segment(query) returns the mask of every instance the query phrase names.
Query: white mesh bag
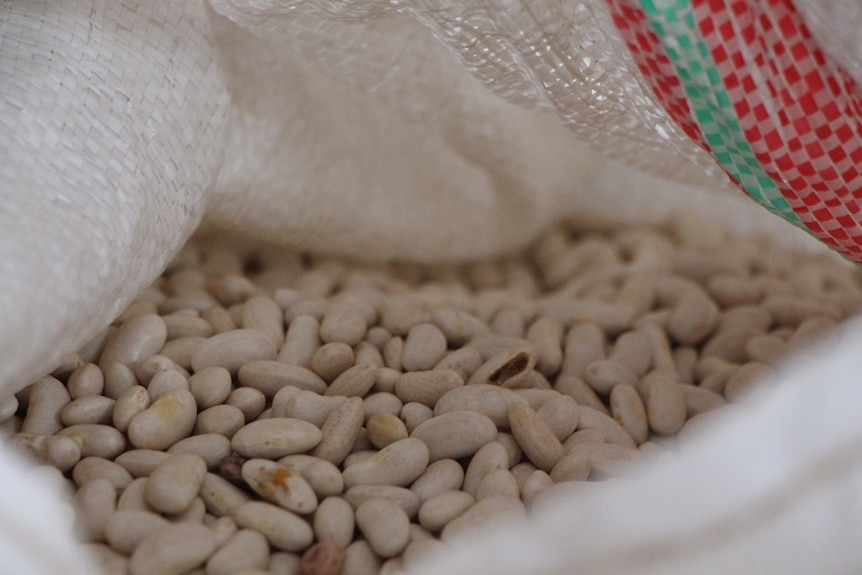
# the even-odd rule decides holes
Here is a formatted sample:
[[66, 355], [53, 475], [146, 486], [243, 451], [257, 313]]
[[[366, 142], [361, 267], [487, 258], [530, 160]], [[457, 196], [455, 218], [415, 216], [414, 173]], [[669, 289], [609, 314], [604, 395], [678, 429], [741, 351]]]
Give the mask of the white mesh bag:
[[[675, 86], [671, 78], [642, 73], [646, 56], [629, 51], [636, 30], [633, 14], [647, 5], [657, 5], [655, 19], [687, 2], [549, 1], [294, 2], [287, 0], [39, 1], [0, 2], [0, 282], [0, 389], [11, 394], [44, 373], [103, 329], [159, 273], [201, 221], [297, 247], [367, 259], [466, 260], [516, 250], [560, 218], [587, 212], [632, 221], [661, 218], [683, 200], [743, 234], [763, 230], [791, 245], [822, 250], [809, 236], [747, 201], [724, 175], [733, 171], [696, 144], [681, 119], [701, 119], [694, 103], [687, 114], [667, 107]], [[859, 330], [848, 329], [841, 340], [806, 362], [788, 367], [779, 390], [752, 417], [729, 423], [697, 443], [673, 466], [658, 467], [642, 478], [566, 499], [528, 526], [509, 527], [430, 563], [421, 573], [823, 573], [858, 573], [862, 560], [857, 541], [862, 525], [858, 368]], [[64, 536], [46, 485], [30, 480], [10, 459], [0, 469], [6, 488], [0, 499], [0, 560], [16, 573], [92, 573]], [[761, 5], [764, 12], [792, 9], [843, 79], [862, 81], [862, 8], [854, 1], [772, 0]], [[782, 181], [762, 191], [761, 203], [812, 232], [817, 210], [781, 203], [792, 183]], [[831, 228], [818, 236], [850, 256], [856, 244]], [[692, 2], [697, 16], [739, 2]], [[751, 152], [771, 175], [768, 155], [753, 144]], [[770, 80], [753, 74], [755, 86], [768, 91]], [[806, 177], [826, 179], [829, 165]], [[858, 133], [838, 147], [853, 150]], [[715, 103], [700, 91], [707, 110]], [[710, 139], [713, 154], [724, 149]]]

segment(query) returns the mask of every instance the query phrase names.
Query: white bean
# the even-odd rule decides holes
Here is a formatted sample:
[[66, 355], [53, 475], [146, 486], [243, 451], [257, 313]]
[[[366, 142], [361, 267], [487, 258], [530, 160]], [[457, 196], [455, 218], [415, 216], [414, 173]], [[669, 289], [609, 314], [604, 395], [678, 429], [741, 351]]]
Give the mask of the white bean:
[[428, 448], [430, 462], [446, 458], [455, 459], [474, 454], [481, 447], [495, 438], [497, 429], [492, 420], [479, 413], [463, 410], [459, 410], [436, 416], [422, 423], [413, 430], [411, 437], [421, 440]]
[[409, 542], [409, 519], [402, 509], [392, 501], [385, 499], [372, 499], [361, 504], [356, 510], [356, 524], [376, 554], [384, 558], [395, 557], [404, 550]]
[[199, 456], [190, 454], [173, 454], [157, 465], [150, 475], [145, 494], [147, 503], [160, 512], [167, 514], [178, 514], [189, 508], [197, 496], [207, 472], [206, 464]]
[[132, 554], [130, 564], [130, 575], [150, 575], [156, 573], [163, 575], [181, 575], [203, 564], [215, 550], [214, 536], [208, 528], [202, 525], [190, 523], [179, 523], [167, 527], [152, 534], [143, 541]]
[[163, 450], [189, 435], [194, 428], [197, 411], [197, 407], [190, 391], [183, 389], [167, 392], [129, 422], [128, 436], [131, 443], [137, 448], [158, 449]]
[[271, 545], [278, 549], [289, 552], [302, 550], [308, 547], [313, 540], [314, 535], [311, 526], [298, 515], [269, 503], [255, 501], [251, 501], [241, 505], [232, 513], [236, 522], [240, 527], [257, 531], [264, 535]]
[[307, 422], [298, 419], [288, 418], [276, 418], [252, 422], [245, 426], [235, 433], [231, 441], [232, 448], [244, 457], [273, 459], [296, 453], [302, 453], [316, 446], [322, 438], [322, 433], [319, 428]]

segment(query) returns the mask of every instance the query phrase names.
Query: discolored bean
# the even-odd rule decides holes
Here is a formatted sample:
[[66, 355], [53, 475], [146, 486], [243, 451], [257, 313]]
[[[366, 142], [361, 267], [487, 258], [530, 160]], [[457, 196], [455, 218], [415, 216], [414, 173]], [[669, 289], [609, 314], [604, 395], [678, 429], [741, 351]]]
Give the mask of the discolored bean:
[[490, 358], [472, 374], [467, 382], [468, 385], [483, 384], [490, 384], [510, 388], [517, 387], [532, 370], [537, 360], [537, 354], [528, 348], [512, 348], [499, 352]]
[[276, 504], [282, 508], [303, 515], [313, 512], [317, 508], [318, 500], [314, 491], [308, 483], [300, 474], [296, 474], [286, 467], [272, 461], [261, 459], [250, 459], [242, 465], [242, 478], [251, 489], [266, 500]]
[[408, 438], [409, 434], [405, 425], [396, 415], [388, 414], [373, 414], [366, 423], [366, 427], [369, 440], [376, 448], [381, 449], [397, 441]]

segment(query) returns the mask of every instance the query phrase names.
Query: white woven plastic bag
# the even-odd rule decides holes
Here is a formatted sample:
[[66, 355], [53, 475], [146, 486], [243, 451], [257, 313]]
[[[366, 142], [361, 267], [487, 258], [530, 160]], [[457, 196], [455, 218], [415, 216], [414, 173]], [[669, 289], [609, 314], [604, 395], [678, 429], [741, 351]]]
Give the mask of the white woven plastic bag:
[[[681, 201], [708, 211], [740, 233], [766, 229], [784, 241], [817, 249], [807, 236], [728, 193], [733, 188], [711, 159], [670, 120], [641, 77], [602, 0], [518, 2], [362, 2], [69, 0], [62, 2], [12, 0], [0, 3], [0, 308], [0, 388], [10, 393], [33, 380], [100, 331], [165, 265], [206, 214], [211, 223], [304, 248], [374, 259], [401, 257], [428, 261], [485, 257], [522, 246], [558, 218], [585, 211], [633, 219], [660, 217]], [[656, 469], [650, 477], [567, 502], [539, 525], [460, 550], [426, 573], [583, 573], [852, 572], [862, 565], [855, 541], [862, 515], [855, 446], [862, 438], [855, 415], [858, 334], [849, 333], [842, 345], [806, 367], [793, 367], [779, 391], [755, 418], [734, 424], [693, 448], [677, 467]], [[50, 512], [35, 512], [12, 462], [5, 470], [1, 544], [3, 565], [21, 565], [19, 573], [89, 572], [70, 551], [64, 568], [14, 538], [28, 532], [61, 548], [59, 535], [41, 528], [55, 521]], [[858, 80], [862, 80], [862, 9], [853, 1], [796, 1], [820, 44]], [[676, 179], [678, 186], [601, 162], [596, 151], [629, 167]], [[813, 390], [811, 378], [829, 368], [827, 381]]]

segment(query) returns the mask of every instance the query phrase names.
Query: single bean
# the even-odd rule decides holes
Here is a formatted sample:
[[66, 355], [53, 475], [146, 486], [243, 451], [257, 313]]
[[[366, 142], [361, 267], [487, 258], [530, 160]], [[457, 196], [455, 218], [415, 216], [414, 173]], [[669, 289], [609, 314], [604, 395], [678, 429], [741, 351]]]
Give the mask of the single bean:
[[263, 498], [278, 505], [283, 508], [301, 515], [311, 513], [317, 508], [318, 500], [316, 494], [309, 484], [300, 474], [296, 474], [286, 467], [272, 461], [261, 459], [251, 459], [242, 464], [242, 478], [250, 488]]
[[63, 428], [61, 413], [65, 406], [71, 402], [71, 398], [65, 386], [55, 378], [49, 376], [43, 378], [31, 385], [29, 389], [27, 414], [23, 422], [21, 432], [42, 435], [51, 435]]
[[393, 502], [386, 499], [373, 499], [365, 502], [356, 509], [356, 524], [376, 554], [384, 558], [388, 558], [396, 556], [404, 550], [409, 542], [409, 519], [402, 509]]
[[349, 368], [335, 379], [326, 390], [323, 394], [330, 396], [364, 397], [375, 383], [378, 368], [374, 366], [360, 364]]
[[541, 469], [549, 471], [559, 459], [565, 455], [565, 450], [560, 442], [535, 411], [526, 405], [513, 402], [509, 409], [509, 422], [513, 433], [519, 445], [531, 462]]
[[149, 575], [155, 573], [163, 575], [181, 575], [204, 563], [215, 550], [214, 536], [208, 528], [202, 525], [190, 523], [180, 523], [171, 525], [148, 536], [133, 553], [130, 562], [130, 575]]
[[390, 485], [355, 485], [347, 490], [344, 495], [345, 500], [355, 509], [359, 507], [365, 501], [377, 499], [385, 499], [394, 502], [411, 519], [416, 516], [420, 507], [421, 503], [417, 495], [412, 491], [406, 488]]
[[225, 401], [225, 404], [233, 406], [239, 409], [243, 414], [245, 421], [251, 421], [255, 419], [265, 410], [267, 401], [265, 395], [260, 390], [249, 387], [240, 387], [233, 390]]
[[[438, 415], [418, 425], [411, 433], [411, 437], [421, 440], [428, 448], [430, 462], [446, 458], [454, 459], [474, 454], [481, 447], [495, 438], [497, 430], [492, 420], [480, 413], [464, 410], [460, 410]], [[521, 405], [516, 402], [512, 405]]]
[[314, 354], [321, 345], [320, 336], [320, 323], [316, 317], [309, 315], [298, 315], [290, 322], [284, 343], [278, 353], [277, 362], [309, 368]]
[[207, 367], [216, 366], [224, 367], [232, 374], [236, 374], [243, 365], [252, 361], [276, 359], [277, 348], [266, 334], [255, 330], [247, 329], [237, 329], [212, 336], [199, 346], [191, 360], [192, 369], [197, 372]]
[[160, 316], [152, 314], [144, 314], [125, 321], [106, 341], [99, 360], [99, 365], [103, 370], [115, 363], [131, 365], [159, 352], [165, 344], [167, 337], [167, 330], [165, 322]]
[[368, 326], [366, 318], [360, 310], [352, 305], [344, 303], [333, 304], [327, 311], [320, 326], [320, 338], [326, 343], [337, 341], [343, 342], [352, 347], [361, 341], [365, 336]]
[[412, 371], [402, 375], [395, 387], [395, 393], [404, 403], [419, 402], [433, 408], [441, 397], [450, 391], [464, 385], [464, 380], [458, 373], [452, 370], [441, 370], [435, 369], [428, 371]]
[[319, 428], [307, 422], [292, 418], [274, 418], [249, 423], [235, 433], [231, 441], [232, 449], [247, 458], [263, 458], [272, 459], [295, 453], [302, 453], [316, 446], [322, 438], [322, 433]]
[[266, 296], [251, 296], [243, 305], [240, 324], [243, 328], [255, 330], [266, 335], [277, 349], [282, 345], [285, 335], [283, 316], [281, 309], [273, 300]]
[[343, 342], [338, 341], [327, 343], [318, 348], [314, 354], [311, 361], [311, 370], [327, 382], [332, 382], [340, 375], [356, 363], [354, 350], [351, 346]]
[[127, 470], [132, 477], [136, 478], [149, 476], [156, 468], [160, 464], [169, 457], [168, 453], [161, 451], [145, 449], [133, 449], [120, 454], [114, 461]]
[[508, 429], [508, 414], [509, 406], [513, 403], [526, 403], [526, 400], [511, 390], [488, 384], [474, 384], [456, 387], [442, 395], [434, 406], [434, 414], [438, 416], [461, 410], [468, 410], [480, 413], [491, 419], [495, 426], [501, 429]]
[[271, 545], [278, 549], [290, 552], [306, 549], [312, 542], [314, 535], [311, 527], [304, 519], [293, 513], [269, 503], [255, 501], [251, 501], [241, 505], [232, 513], [236, 522], [240, 527], [257, 531], [264, 535]]
[[67, 383], [67, 388], [70, 395], [73, 400], [88, 396], [102, 394], [104, 390], [105, 380], [103, 372], [98, 365], [91, 363], [87, 363], [75, 369], [69, 376]]
[[441, 330], [431, 323], [420, 323], [411, 327], [407, 335], [402, 353], [401, 362], [405, 371], [423, 371], [432, 369], [446, 354], [448, 344], [445, 336]]
[[202, 434], [192, 436], [177, 442], [168, 449], [168, 453], [173, 454], [191, 454], [196, 455], [201, 458], [209, 469], [215, 468], [219, 462], [231, 453], [231, 443], [229, 438], [219, 434]]
[[340, 464], [350, 452], [360, 432], [364, 419], [363, 401], [358, 397], [351, 397], [330, 412], [321, 428], [322, 438], [312, 451], [313, 456], [326, 460], [334, 464]]
[[566, 395], [559, 394], [543, 403], [536, 411], [539, 416], [544, 422], [558, 440], [562, 442], [572, 434], [577, 427], [579, 418], [579, 407], [577, 403], [574, 399]]
[[207, 473], [201, 485], [200, 496], [203, 500], [208, 511], [217, 517], [222, 517], [227, 515], [231, 515], [241, 506], [250, 500], [250, 497], [243, 491], [225, 479], [218, 475], [211, 473]]
[[449, 353], [434, 366], [433, 370], [450, 370], [454, 371], [460, 375], [463, 381], [467, 381], [478, 368], [482, 365], [483, 361], [479, 351], [471, 347], [463, 347]]
[[149, 407], [132, 418], [128, 427], [128, 436], [131, 443], [138, 448], [164, 450], [190, 434], [194, 427], [197, 413], [197, 407], [190, 391], [183, 389], [168, 392], [152, 403]]
[[524, 504], [517, 498], [502, 496], [495, 496], [479, 501], [458, 517], [448, 523], [441, 532], [441, 538], [445, 543], [460, 537], [475, 533], [477, 529], [495, 524], [501, 524], [505, 522], [523, 521], [526, 515]]
[[125, 450], [126, 440], [122, 433], [110, 426], [98, 424], [78, 424], [63, 429], [57, 432], [56, 436], [78, 437], [81, 441], [81, 456], [86, 457], [99, 457], [107, 459], [113, 459]]
[[463, 484], [460, 489], [475, 498], [477, 494], [479, 486], [485, 477], [490, 473], [497, 470], [509, 468], [509, 458], [506, 449], [501, 443], [495, 441], [487, 444], [480, 448], [471, 459], [463, 478]]
[[422, 474], [428, 465], [430, 455], [430, 451], [425, 442], [417, 438], [407, 438], [393, 443], [366, 460], [346, 468], [343, 473], [345, 486], [349, 487], [362, 484], [406, 486], [410, 484]]
[[614, 387], [610, 395], [610, 407], [613, 417], [628, 433], [637, 445], [647, 440], [649, 432], [649, 427], [645, 408], [640, 396], [633, 386], [625, 383]]
[[81, 484], [75, 496], [75, 502], [77, 525], [76, 531], [84, 541], [93, 542], [106, 541], [106, 526], [111, 516], [116, 510], [117, 493], [113, 484], [106, 478], [98, 477]]
[[409, 435], [406, 427], [399, 417], [395, 415], [387, 413], [382, 414], [378, 413], [370, 416], [367, 421], [366, 427], [369, 440], [376, 448], [381, 449], [397, 441], [406, 439]]
[[422, 504], [418, 513], [419, 523], [425, 528], [434, 533], [439, 533], [446, 525], [466, 511], [476, 503], [476, 499], [471, 495], [462, 491], [450, 490], [431, 497]]
[[445, 491], [461, 489], [465, 478], [465, 472], [462, 466], [456, 461], [452, 459], [441, 459], [430, 464], [425, 470], [413, 483], [410, 488], [423, 502]]
[[155, 513], [144, 510], [123, 509], [116, 512], [107, 521], [105, 531], [107, 542], [114, 548], [126, 554], [132, 554], [143, 541], [155, 532], [163, 530], [169, 526], [169, 521]]
[[172, 454], [156, 466], [150, 475], [145, 494], [147, 503], [155, 509], [166, 514], [178, 514], [188, 509], [197, 496], [207, 472], [206, 464], [203, 459], [196, 455], [190, 454]]
[[355, 525], [354, 508], [342, 497], [329, 497], [320, 502], [313, 519], [313, 525], [316, 541], [333, 541], [346, 548], [353, 540]]

